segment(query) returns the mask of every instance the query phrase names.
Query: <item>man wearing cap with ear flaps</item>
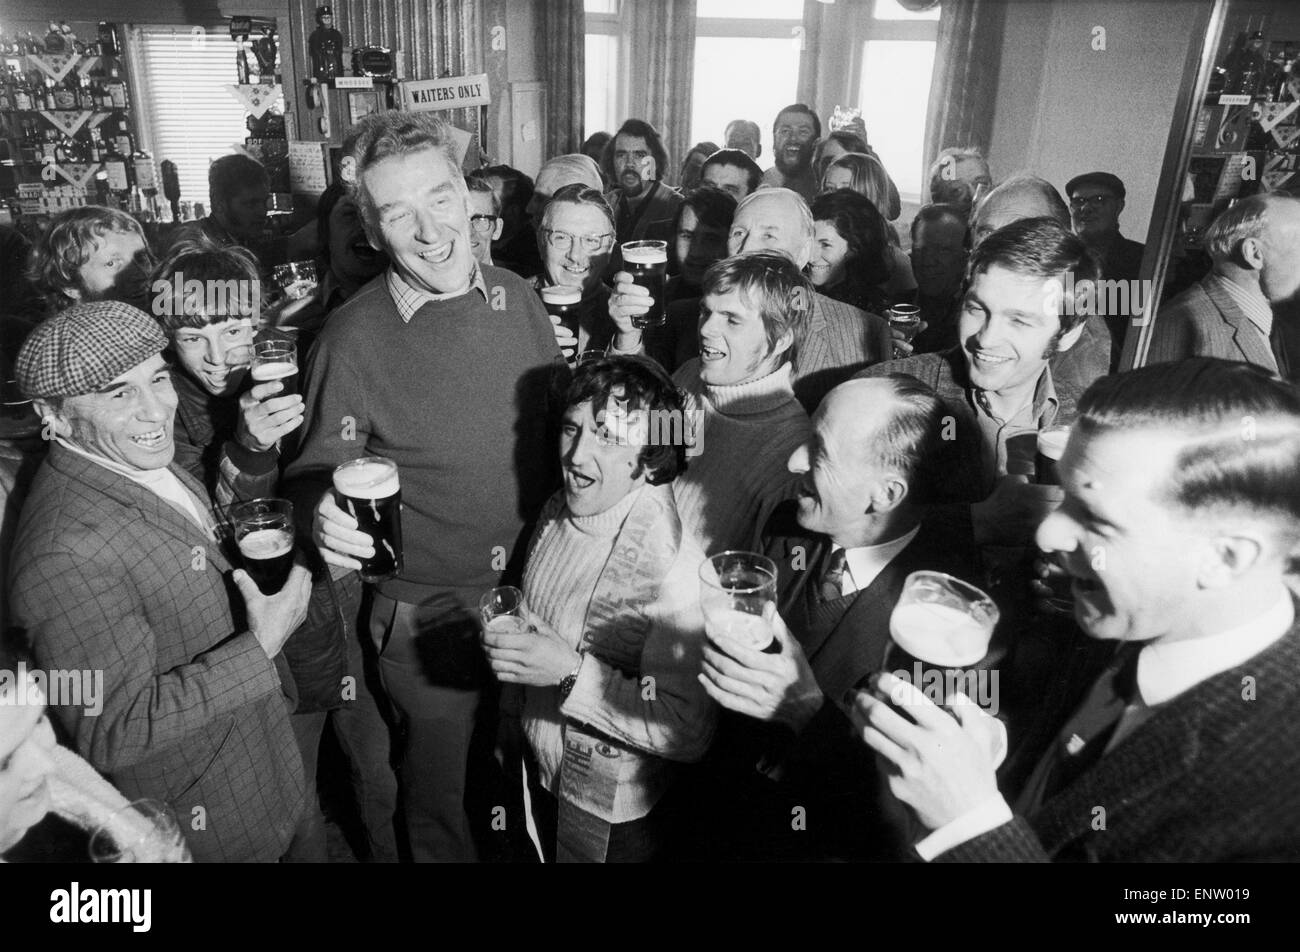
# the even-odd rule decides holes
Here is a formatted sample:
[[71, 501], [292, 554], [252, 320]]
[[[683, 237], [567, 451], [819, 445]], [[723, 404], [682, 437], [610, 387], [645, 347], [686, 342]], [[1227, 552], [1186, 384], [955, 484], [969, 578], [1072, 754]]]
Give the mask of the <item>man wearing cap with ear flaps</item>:
[[75, 305], [39, 326], [25, 343], [15, 367], [20, 388], [34, 403], [54, 444], [34, 481], [18, 527], [9, 586], [14, 622], [27, 630], [38, 663], [44, 670], [102, 673], [102, 691], [84, 693], [80, 704], [51, 704], [51, 711], [76, 749], [130, 798], [161, 799], [173, 809], [196, 861], [274, 861], [283, 857], [306, 858], [294, 838], [304, 813], [304, 777], [276, 664], [282, 644], [305, 617], [310, 574], [298, 565], [279, 594], [264, 597], [245, 572], [232, 569], [216, 540], [213, 516], [203, 487], [174, 463], [173, 424], [177, 398], [162, 351], [168, 342], [152, 316], [118, 301]]

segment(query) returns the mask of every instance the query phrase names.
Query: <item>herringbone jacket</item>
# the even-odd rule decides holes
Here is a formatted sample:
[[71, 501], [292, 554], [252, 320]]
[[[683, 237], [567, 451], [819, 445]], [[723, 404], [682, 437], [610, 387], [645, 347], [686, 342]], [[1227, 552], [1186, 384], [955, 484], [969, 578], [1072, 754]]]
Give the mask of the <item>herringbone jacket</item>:
[[[285, 853], [304, 808], [304, 775], [277, 669], [242, 623], [242, 599], [228, 580], [231, 567], [217, 545], [188, 517], [148, 489], [56, 444], [43, 464], [23, 509], [13, 555], [9, 588], [14, 622], [28, 631], [39, 666], [48, 671], [102, 672], [102, 712], [64, 703], [50, 708], [78, 751], [130, 799], [146, 797], [167, 801], [174, 809], [197, 861], [274, 861]], [[174, 463], [172, 470], [202, 500], [208, 499], [202, 487]]]

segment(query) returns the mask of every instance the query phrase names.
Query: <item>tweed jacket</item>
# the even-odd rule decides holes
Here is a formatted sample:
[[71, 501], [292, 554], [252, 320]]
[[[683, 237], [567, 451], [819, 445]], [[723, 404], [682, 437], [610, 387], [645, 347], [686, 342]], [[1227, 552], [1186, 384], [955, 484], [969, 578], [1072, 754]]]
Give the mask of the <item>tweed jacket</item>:
[[868, 366], [889, 359], [892, 353], [892, 339], [888, 323], [882, 317], [814, 292], [812, 310], [802, 335], [796, 340], [793, 357], [793, 384], [796, 397], [810, 416], [830, 390]]
[[[28, 631], [39, 666], [47, 670], [103, 672], [102, 712], [66, 703], [50, 707], [74, 748], [129, 798], [150, 797], [168, 802], [174, 808], [197, 861], [274, 861], [285, 853], [304, 808], [304, 774], [276, 667], [244, 625], [242, 600], [227, 580], [230, 566], [220, 549], [194, 522], [152, 491], [56, 444], [39, 471], [20, 520], [9, 586], [14, 620]], [[200, 500], [206, 498], [201, 486], [174, 463], [171, 469]]]
[[1192, 286], [1158, 311], [1147, 357], [1147, 364], [1175, 361], [1194, 356], [1216, 357], [1234, 361], [1246, 361], [1277, 373], [1277, 364], [1267, 336], [1250, 320], [1224, 288], [1217, 276], [1211, 274]]
[[1205, 680], [1161, 706], [1080, 777], [1044, 803], [1034, 816], [1016, 818], [939, 856], [943, 861], [1044, 861], [1179, 862], [1274, 861], [1300, 859], [1300, 809], [1296, 809], [1300, 779], [1300, 728], [1294, 714], [1300, 706], [1300, 624], [1298, 620], [1286, 636], [1244, 663]]

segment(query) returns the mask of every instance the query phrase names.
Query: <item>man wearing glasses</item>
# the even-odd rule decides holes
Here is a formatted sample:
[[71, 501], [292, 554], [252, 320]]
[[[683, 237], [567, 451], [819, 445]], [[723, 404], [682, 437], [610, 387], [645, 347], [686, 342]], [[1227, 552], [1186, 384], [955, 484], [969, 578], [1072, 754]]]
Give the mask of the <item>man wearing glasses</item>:
[[473, 176], [467, 176], [470, 231], [470, 246], [476, 260], [482, 265], [492, 265], [492, 243], [501, 237], [504, 223], [501, 214], [501, 204], [490, 184], [484, 179]]
[[[1107, 172], [1092, 172], [1077, 176], [1068, 182], [1065, 189], [1070, 205], [1072, 229], [1101, 261], [1103, 280], [1137, 282], [1140, 274], [1145, 245], [1124, 237], [1120, 232], [1119, 217], [1125, 206], [1126, 187], [1117, 176]], [[1121, 347], [1128, 322], [1128, 314], [1107, 315], [1107, 320], [1116, 348]]]

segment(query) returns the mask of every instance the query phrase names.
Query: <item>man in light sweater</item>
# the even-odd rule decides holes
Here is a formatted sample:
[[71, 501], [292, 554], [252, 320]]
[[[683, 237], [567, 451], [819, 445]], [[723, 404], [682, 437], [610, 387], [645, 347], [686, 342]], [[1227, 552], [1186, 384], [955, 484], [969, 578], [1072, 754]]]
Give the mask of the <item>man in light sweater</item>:
[[767, 517], [781, 500], [792, 497], [797, 478], [786, 469], [786, 460], [811, 432], [811, 423], [792, 390], [790, 349], [808, 322], [811, 285], [785, 255], [767, 252], [724, 259], [705, 273], [698, 335], [700, 357], [686, 362], [673, 377], [684, 393], [687, 435], [691, 438], [688, 470], [672, 487], [684, 522], [703, 542], [708, 552], [752, 548]]
[[682, 400], [664, 370], [645, 357], [611, 357], [580, 367], [568, 393], [560, 434], [564, 489], [546, 505], [530, 550], [524, 580], [525, 601], [534, 631], [487, 630], [483, 639], [492, 669], [501, 682], [525, 685], [523, 725], [531, 752], [530, 787], [545, 855], [561, 861], [642, 861], [655, 857], [672, 810], [663, 799], [679, 773], [676, 763], [700, 760], [712, 736], [716, 710], [697, 681], [703, 632], [697, 572], [706, 555], [679, 519], [671, 484], [686, 463], [680, 428], [664, 427], [661, 422], [681, 418]]
[[[435, 116], [392, 112], [369, 117], [359, 127], [355, 147], [357, 195], [370, 241], [388, 254], [393, 264], [336, 310], [315, 344], [305, 375], [306, 408], [301, 455], [286, 471], [286, 495], [296, 499], [327, 562], [352, 570], [373, 553], [370, 537], [335, 503], [330, 488], [332, 470], [341, 462], [377, 455], [397, 463], [402, 488], [404, 568], [397, 576], [375, 585], [369, 627], [380, 654], [380, 674], [405, 729], [402, 775], [411, 852], [417, 861], [464, 861], [475, 857], [465, 780], [476, 720], [494, 704], [480, 690], [491, 684], [478, 645], [477, 600], [523, 557], [521, 540], [555, 484], [548, 414], [553, 377], [567, 375], [547, 316], [536, 295], [523, 280], [501, 269], [479, 265], [471, 252], [466, 185], [449, 156], [449, 128]], [[475, 813], [483, 828], [490, 827], [492, 800]], [[482, 765], [491, 776], [490, 752]]]

